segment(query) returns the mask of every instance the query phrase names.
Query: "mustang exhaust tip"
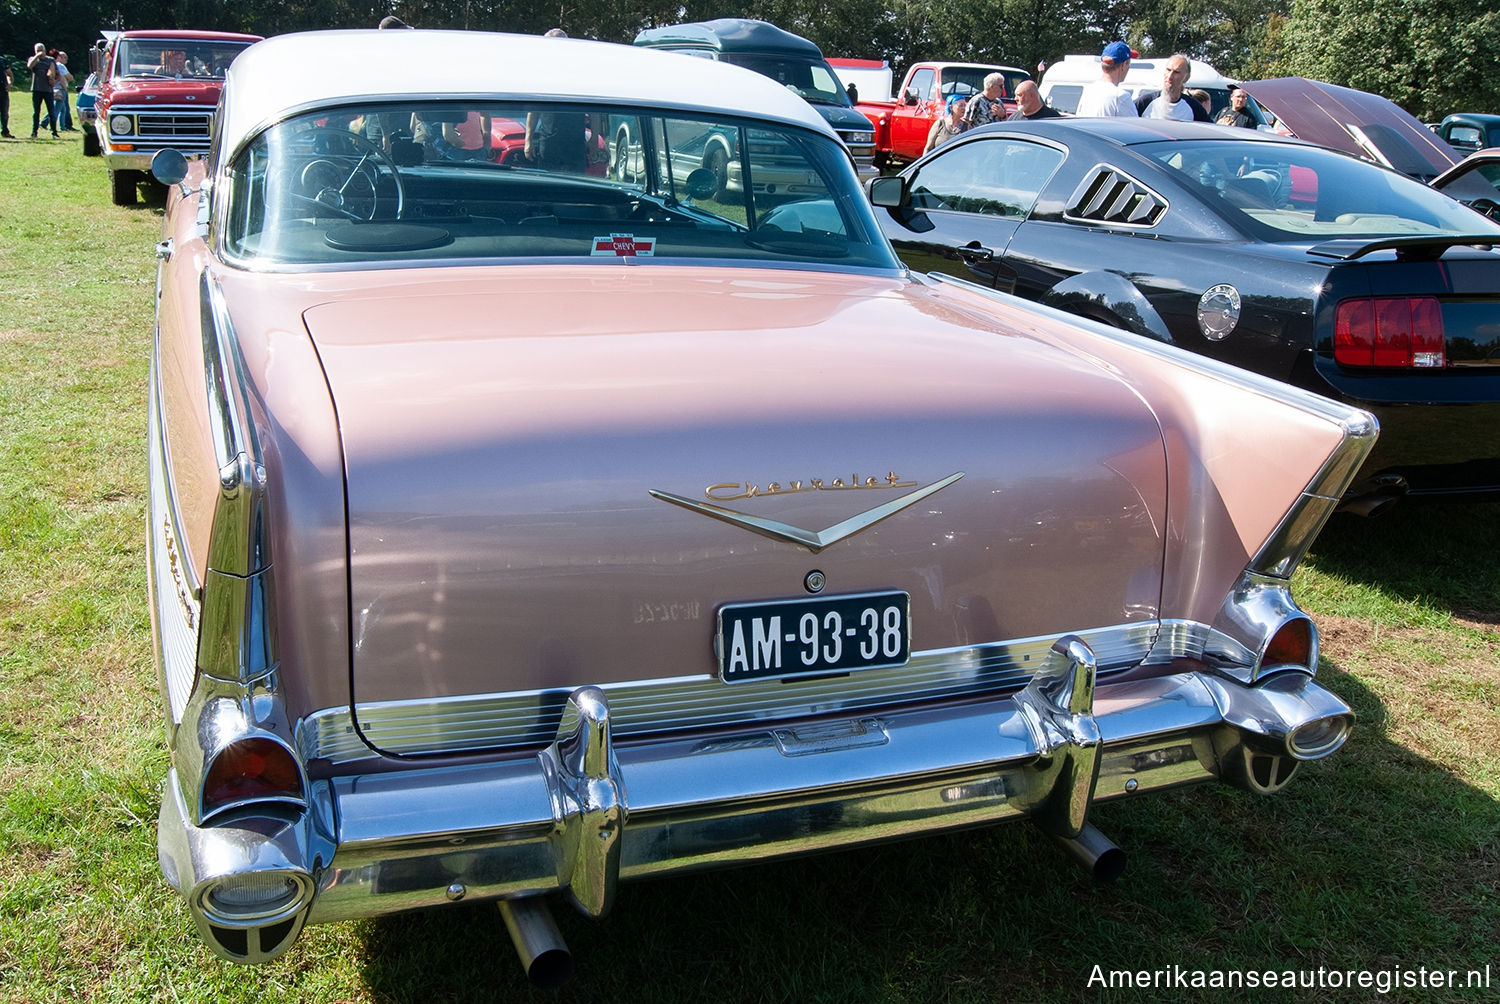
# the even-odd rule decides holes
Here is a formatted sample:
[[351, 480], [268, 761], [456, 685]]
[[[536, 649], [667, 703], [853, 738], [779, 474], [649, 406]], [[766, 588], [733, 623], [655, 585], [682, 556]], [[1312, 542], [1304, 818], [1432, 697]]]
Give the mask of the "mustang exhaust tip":
[[1076, 837], [1056, 836], [1057, 840], [1088, 870], [1094, 883], [1098, 885], [1110, 884], [1123, 873], [1126, 863], [1126, 853], [1090, 824], [1085, 824]]
[[572, 957], [546, 904], [540, 896], [517, 899], [501, 899], [498, 906], [521, 963], [532, 985], [542, 989], [557, 989], [569, 980], [572, 973]]

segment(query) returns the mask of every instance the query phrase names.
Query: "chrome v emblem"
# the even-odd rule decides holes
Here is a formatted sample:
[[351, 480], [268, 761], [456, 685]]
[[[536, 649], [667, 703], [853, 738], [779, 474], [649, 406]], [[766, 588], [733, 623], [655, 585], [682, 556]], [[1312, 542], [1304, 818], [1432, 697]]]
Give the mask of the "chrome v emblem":
[[811, 531], [770, 519], [746, 514], [720, 506], [653, 489], [648, 492], [653, 497], [766, 536], [799, 544], [816, 553], [883, 520], [953, 484], [964, 476], [964, 472], [957, 472], [936, 482], [844, 520], [820, 531]]

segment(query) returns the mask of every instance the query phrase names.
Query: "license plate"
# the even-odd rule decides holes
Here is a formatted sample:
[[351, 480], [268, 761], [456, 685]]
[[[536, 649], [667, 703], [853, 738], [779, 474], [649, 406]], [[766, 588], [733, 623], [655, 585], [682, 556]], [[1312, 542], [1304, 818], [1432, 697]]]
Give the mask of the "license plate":
[[910, 657], [909, 596], [903, 592], [877, 593], [727, 605], [719, 610], [716, 644], [720, 679], [728, 683], [904, 665]]

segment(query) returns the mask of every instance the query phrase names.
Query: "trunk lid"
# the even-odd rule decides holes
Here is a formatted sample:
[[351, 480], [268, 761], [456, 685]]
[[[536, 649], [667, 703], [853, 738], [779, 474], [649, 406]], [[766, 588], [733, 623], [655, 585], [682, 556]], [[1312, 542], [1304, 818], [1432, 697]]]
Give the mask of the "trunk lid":
[[[333, 388], [346, 457], [355, 713], [369, 734], [384, 702], [431, 702], [476, 695], [539, 695], [529, 706], [541, 717], [572, 687], [692, 679], [740, 699], [758, 689], [785, 688], [775, 679], [727, 688], [717, 681], [715, 614], [723, 604], [808, 597], [808, 574], [822, 572], [828, 597], [894, 589], [910, 594], [912, 655], [1139, 621], [1149, 628], [1161, 595], [1166, 468], [1158, 422], [1134, 392], [1100, 366], [951, 304], [940, 291], [896, 279], [746, 271], [545, 266], [433, 282], [315, 306], [304, 314]], [[715, 517], [683, 500], [818, 533], [851, 519], [871, 523], [818, 549]], [[957, 475], [962, 477], [879, 519], [865, 514]]]

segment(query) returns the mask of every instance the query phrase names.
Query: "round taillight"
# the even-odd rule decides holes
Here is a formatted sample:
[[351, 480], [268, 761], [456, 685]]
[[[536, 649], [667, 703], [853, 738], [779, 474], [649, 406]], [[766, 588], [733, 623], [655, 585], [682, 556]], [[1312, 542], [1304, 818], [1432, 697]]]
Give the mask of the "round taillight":
[[1269, 640], [1262, 656], [1261, 663], [1263, 668], [1281, 665], [1294, 665], [1314, 670], [1316, 657], [1314, 629], [1309, 619], [1299, 617], [1288, 620], [1280, 625]]
[[260, 799], [303, 799], [303, 787], [301, 773], [291, 752], [282, 744], [272, 739], [261, 737], [251, 737], [232, 742], [214, 756], [205, 775], [202, 790], [203, 812], [208, 813], [229, 805]]

